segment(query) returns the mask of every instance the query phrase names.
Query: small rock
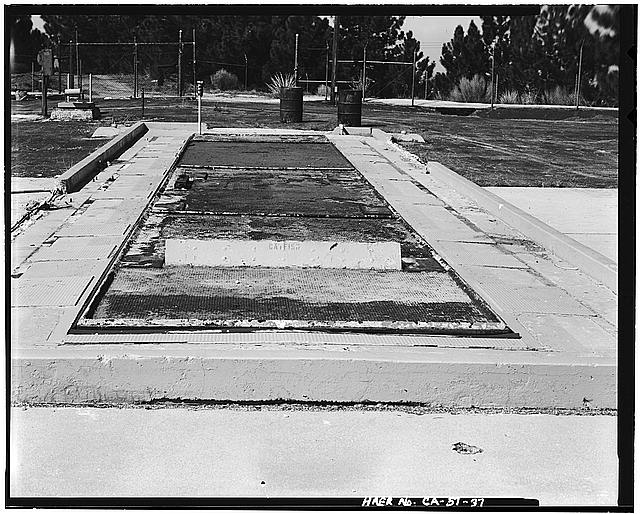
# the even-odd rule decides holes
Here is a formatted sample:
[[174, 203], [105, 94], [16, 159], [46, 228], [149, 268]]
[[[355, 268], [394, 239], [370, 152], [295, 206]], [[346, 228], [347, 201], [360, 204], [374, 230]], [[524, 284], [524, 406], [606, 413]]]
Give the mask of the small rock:
[[477, 454], [483, 452], [483, 449], [476, 446], [471, 445], [462, 442], [458, 442], [452, 445], [452, 450], [453, 450], [461, 454]]

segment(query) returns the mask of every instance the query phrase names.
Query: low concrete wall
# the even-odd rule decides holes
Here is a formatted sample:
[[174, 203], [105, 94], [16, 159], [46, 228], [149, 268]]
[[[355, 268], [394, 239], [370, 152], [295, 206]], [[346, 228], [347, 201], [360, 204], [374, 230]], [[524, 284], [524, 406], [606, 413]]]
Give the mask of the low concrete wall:
[[430, 173], [444, 181], [453, 185], [460, 191], [472, 198], [490, 213], [521, 232], [531, 239], [559, 257], [576, 266], [593, 278], [597, 280], [616, 293], [618, 273], [617, 265], [610, 259], [560, 232], [518, 208], [509, 203], [502, 198], [459, 175], [438, 162], [428, 162], [428, 168]]
[[434, 359], [420, 361], [370, 357], [366, 355], [357, 357], [320, 357], [307, 349], [306, 356], [298, 352], [283, 352], [282, 356], [237, 355], [233, 356], [183, 356], [100, 355], [96, 358], [86, 355], [75, 358], [25, 358], [12, 360], [12, 401], [17, 403], [82, 404], [108, 403], [121, 404], [166, 400], [261, 401], [400, 402], [413, 402], [446, 407], [553, 408], [616, 408], [616, 368], [610, 365], [489, 363], [485, 362], [456, 362]]
[[144, 122], [138, 122], [125, 132], [98, 149], [69, 169], [58, 178], [60, 186], [65, 193], [70, 193], [78, 191], [85, 184], [95, 176], [106, 162], [115, 158], [122, 153], [144, 135], [149, 130]]

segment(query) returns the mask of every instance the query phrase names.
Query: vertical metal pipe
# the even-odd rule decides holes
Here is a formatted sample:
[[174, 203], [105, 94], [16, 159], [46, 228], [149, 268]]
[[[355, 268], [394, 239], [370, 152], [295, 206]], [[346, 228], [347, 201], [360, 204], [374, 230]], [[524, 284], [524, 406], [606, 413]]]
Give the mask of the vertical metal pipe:
[[42, 116], [46, 118], [47, 116], [47, 77], [44, 73], [44, 66], [41, 74], [42, 82], [42, 87], [41, 112]]
[[76, 73], [78, 77], [78, 87], [81, 89], [80, 65], [79, 56], [79, 48], [78, 33], [77, 28], [76, 26], [75, 33], [75, 44], [76, 50], [75, 54], [76, 64]]
[[297, 32], [295, 35], [295, 42], [294, 63], [294, 73], [295, 85], [298, 86], [298, 49], [299, 35]]
[[192, 30], [192, 53], [193, 51], [192, 66], [193, 82], [194, 96], [198, 95], [197, 94], [196, 79], [196, 31], [195, 26]]
[[583, 48], [584, 40], [581, 44], [579, 58], [579, 63], [577, 79], [576, 90], [576, 100], [575, 98], [576, 106], [577, 111], [579, 108], [580, 86], [581, 76], [582, 60], [583, 52]]
[[[198, 94], [197, 96], [198, 106], [198, 134], [201, 135], [202, 133], [202, 96], [201, 98]], [[194, 87], [195, 90], [198, 87]]]
[[182, 28], [179, 31], [179, 40], [178, 59], [178, 64], [177, 62], [178, 69], [178, 82], [177, 86], [178, 92], [178, 96], [182, 98], [182, 49]]
[[60, 40], [60, 36], [58, 36], [57, 45], [57, 49], [58, 71], [58, 93], [61, 94], [62, 92], [61, 72], [62, 64], [61, 66], [62, 61], [61, 50]]
[[329, 100], [328, 99], [328, 87], [329, 65], [329, 45], [327, 41], [326, 46], [326, 56], [325, 77], [325, 101]]
[[73, 70], [73, 61], [72, 57], [73, 45], [73, 40], [69, 39], [69, 67], [68, 84], [67, 88], [73, 88], [74, 83]]
[[144, 85], [142, 86], [141, 95], [141, 101], [142, 99], [141, 106], [141, 119], [144, 119], [145, 100], [145, 98]]
[[133, 70], [134, 74], [133, 95], [134, 99], [138, 97], [138, 50], [137, 37], [138, 36], [134, 35], [134, 49]]
[[414, 105], [414, 95], [415, 87], [416, 65], [416, 61], [417, 51], [418, 50], [414, 49], [413, 58], [413, 65], [411, 95], [411, 102], [412, 108]]
[[93, 74], [89, 73], [89, 102], [92, 102], [92, 75]]
[[35, 66], [33, 61], [32, 60], [31, 67], [31, 91], [32, 93], [35, 92]]
[[246, 53], [244, 53], [245, 65], [245, 81], [244, 87], [246, 91], [248, 88], [248, 59]]
[[331, 102], [334, 106], [336, 102], [336, 78], [337, 60], [338, 44], [339, 22], [339, 16], [335, 15], [334, 20], [333, 41], [332, 72], [331, 97]]
[[78, 62], [78, 86], [80, 90], [80, 99], [84, 101], [84, 94], [82, 88], [82, 62], [80, 59]]
[[362, 79], [362, 99], [363, 103], [365, 101], [366, 85], [366, 55], [367, 43], [364, 47], [363, 52], [363, 58]]

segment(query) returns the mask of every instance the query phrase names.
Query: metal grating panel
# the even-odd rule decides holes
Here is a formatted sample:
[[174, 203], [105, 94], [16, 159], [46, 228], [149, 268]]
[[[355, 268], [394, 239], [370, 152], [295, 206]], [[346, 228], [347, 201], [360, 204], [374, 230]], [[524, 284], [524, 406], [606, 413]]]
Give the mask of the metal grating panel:
[[539, 350], [543, 349], [533, 339], [506, 338], [404, 335], [325, 333], [319, 332], [266, 332], [226, 333], [190, 332], [177, 333], [118, 334], [109, 333], [97, 334], [68, 334], [64, 340], [65, 344], [177, 344], [181, 343], [246, 345], [257, 344], [275, 344], [357, 346], [428, 347], [437, 348], [475, 348], [509, 350]]
[[211, 166], [281, 168], [353, 168], [342, 154], [329, 142], [321, 143], [272, 141], [266, 142], [226, 141], [210, 141], [194, 140], [187, 147], [180, 161], [180, 165], [191, 166]]
[[77, 276], [75, 277], [62, 277], [35, 279], [27, 279], [23, 278], [11, 279], [11, 288], [12, 286], [11, 298], [13, 307], [26, 306], [69, 306], [76, 305], [81, 296], [88, 286], [94, 280], [94, 276]]

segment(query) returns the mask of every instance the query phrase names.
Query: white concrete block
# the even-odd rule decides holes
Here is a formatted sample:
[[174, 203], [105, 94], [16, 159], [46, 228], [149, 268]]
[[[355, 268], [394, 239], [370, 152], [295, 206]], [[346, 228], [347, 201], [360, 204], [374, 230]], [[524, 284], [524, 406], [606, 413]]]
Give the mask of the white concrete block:
[[278, 241], [270, 240], [252, 241], [217, 239], [203, 240], [167, 239], [165, 247], [165, 265], [184, 265], [234, 267], [242, 266], [261, 267], [303, 267], [392, 270], [401, 270], [401, 259], [400, 244], [396, 242], [380, 242], [374, 243], [318, 241]]

